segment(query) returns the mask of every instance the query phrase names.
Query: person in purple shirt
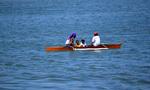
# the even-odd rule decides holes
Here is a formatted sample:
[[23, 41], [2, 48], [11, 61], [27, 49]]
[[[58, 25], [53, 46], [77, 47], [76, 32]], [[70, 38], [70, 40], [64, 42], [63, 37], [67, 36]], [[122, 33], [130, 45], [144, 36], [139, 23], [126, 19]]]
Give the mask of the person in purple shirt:
[[67, 45], [65, 46], [74, 46], [74, 41], [76, 37], [76, 33], [74, 32], [70, 35], [69, 36], [67, 39], [65, 44]]

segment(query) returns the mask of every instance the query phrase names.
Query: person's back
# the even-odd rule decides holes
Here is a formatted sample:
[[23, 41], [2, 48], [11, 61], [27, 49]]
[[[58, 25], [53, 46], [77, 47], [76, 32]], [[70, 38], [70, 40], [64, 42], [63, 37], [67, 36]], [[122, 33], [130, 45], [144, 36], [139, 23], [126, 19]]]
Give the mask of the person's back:
[[94, 32], [94, 37], [92, 39], [92, 44], [93, 46], [97, 46], [100, 45], [100, 37], [97, 32]]
[[81, 47], [81, 42], [80, 44], [79, 40], [76, 40], [76, 44], [75, 47]]

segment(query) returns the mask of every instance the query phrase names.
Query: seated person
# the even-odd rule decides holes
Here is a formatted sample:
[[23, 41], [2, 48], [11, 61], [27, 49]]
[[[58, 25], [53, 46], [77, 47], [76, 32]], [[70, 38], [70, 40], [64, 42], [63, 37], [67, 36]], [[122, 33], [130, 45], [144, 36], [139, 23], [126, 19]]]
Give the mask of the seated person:
[[76, 37], [76, 33], [72, 33], [68, 38], [69, 39], [67, 39], [65, 44], [67, 45], [65, 46], [73, 46], [74, 44], [74, 40]]
[[82, 47], [86, 47], [86, 44], [84, 39], [81, 40], [81, 45]]
[[92, 39], [92, 46], [96, 46], [100, 45], [100, 37], [98, 33], [99, 32], [94, 32], [94, 35]]
[[81, 45], [79, 41], [80, 40], [76, 40], [76, 44], [75, 47], [81, 47]]

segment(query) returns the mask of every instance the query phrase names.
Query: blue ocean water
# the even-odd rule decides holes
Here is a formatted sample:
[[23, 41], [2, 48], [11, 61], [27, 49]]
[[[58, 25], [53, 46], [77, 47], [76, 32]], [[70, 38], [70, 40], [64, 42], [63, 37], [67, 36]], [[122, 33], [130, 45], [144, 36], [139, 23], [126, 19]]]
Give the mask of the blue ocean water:
[[[77, 0], [0, 0], [0, 90], [149, 90], [150, 86], [150, 1], [148, 0]], [[66, 39], [68, 35], [72, 32], [77, 32], [77, 39], [81, 39], [84, 38], [89, 45], [94, 31], [96, 31], [100, 33], [102, 43], [122, 43], [122, 48], [114, 50], [105, 50], [97, 52], [89, 51], [60, 52], [45, 52], [45, 48], [49, 46], [55, 46], [64, 45]]]

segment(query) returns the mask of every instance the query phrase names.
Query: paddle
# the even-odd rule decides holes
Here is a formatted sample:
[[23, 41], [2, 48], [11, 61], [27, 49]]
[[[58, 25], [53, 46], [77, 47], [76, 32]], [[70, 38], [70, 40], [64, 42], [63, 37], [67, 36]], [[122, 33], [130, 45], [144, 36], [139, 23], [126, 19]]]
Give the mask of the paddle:
[[109, 48], [103, 44], [99, 44], [105, 47], [103, 48]]

